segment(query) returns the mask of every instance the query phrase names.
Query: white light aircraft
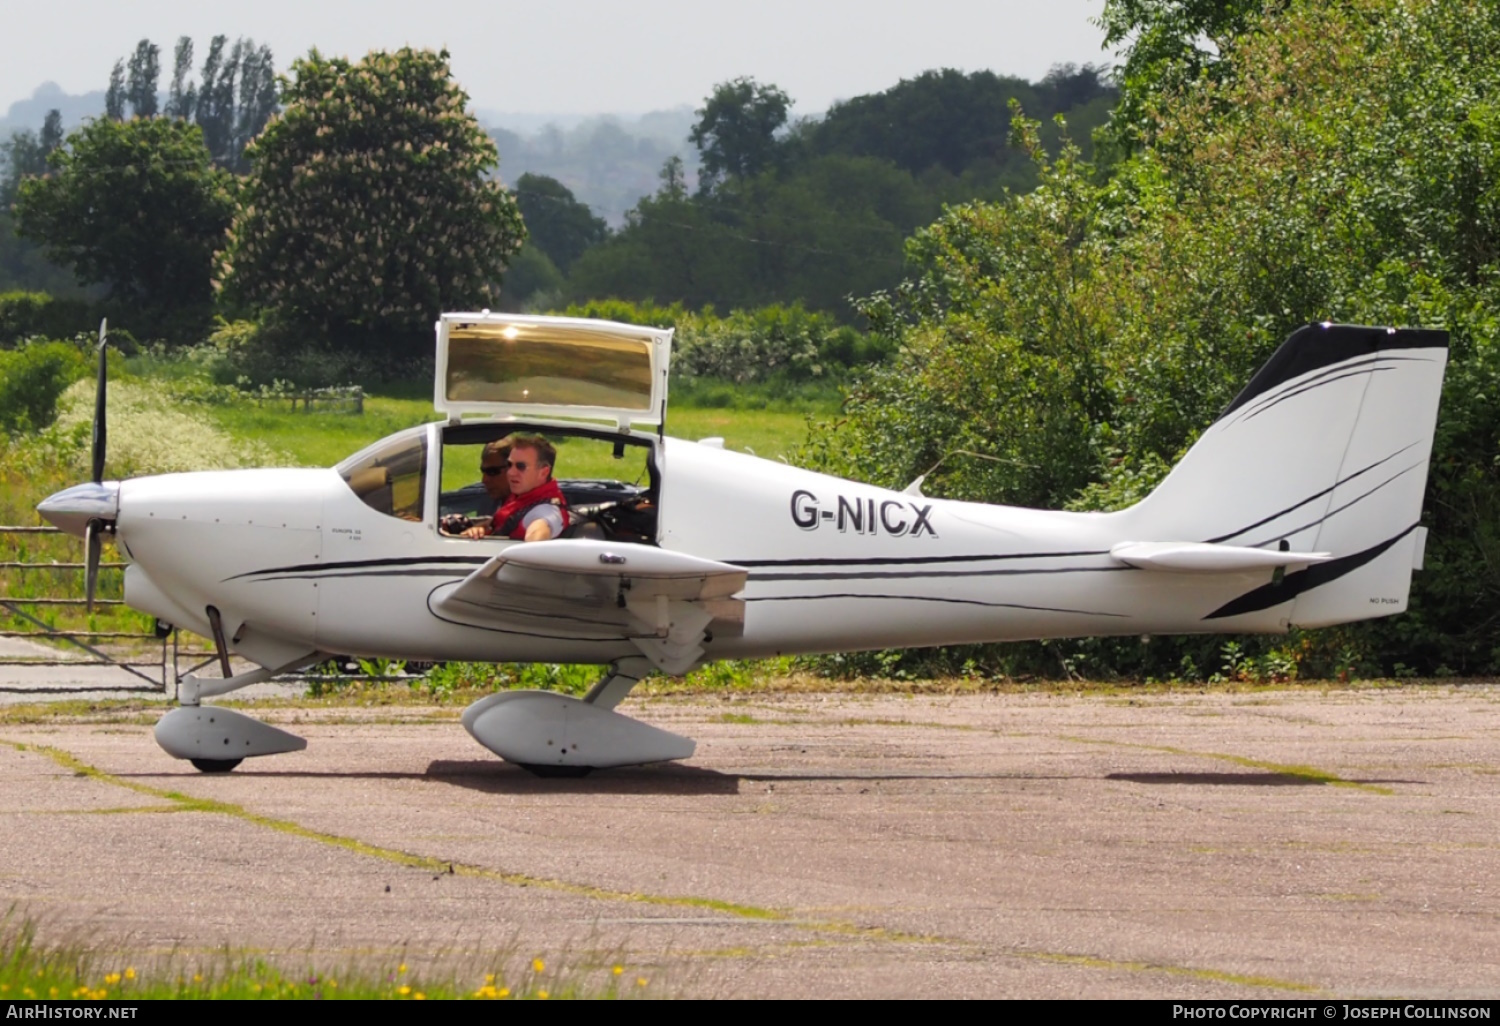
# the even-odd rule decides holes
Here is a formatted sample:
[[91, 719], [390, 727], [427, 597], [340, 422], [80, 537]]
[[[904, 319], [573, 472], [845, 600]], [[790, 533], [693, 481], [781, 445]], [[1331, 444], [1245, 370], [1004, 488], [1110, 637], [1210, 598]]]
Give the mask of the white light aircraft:
[[[1296, 330], [1157, 488], [1136, 506], [1113, 513], [1053, 512], [924, 497], [917, 482], [898, 493], [663, 434], [671, 332], [601, 321], [482, 313], [444, 314], [437, 325], [436, 406], [448, 419], [392, 435], [329, 469], [259, 469], [106, 480], [103, 337], [91, 482], [49, 496], [38, 510], [56, 526], [87, 538], [91, 599], [102, 533], [111, 532], [126, 559], [125, 602], [168, 623], [214, 639], [224, 678], [183, 677], [176, 706], [155, 727], [161, 747], [207, 772], [229, 771], [244, 758], [303, 749], [305, 740], [204, 700], [341, 653], [393, 659], [589, 663], [606, 669], [583, 699], [539, 691], [498, 692], [467, 708], [462, 722], [477, 741], [502, 758], [547, 776], [690, 757], [695, 743], [613, 711], [638, 680], [654, 671], [678, 675], [709, 660], [1091, 635], [1282, 632], [1403, 612], [1426, 539], [1419, 521], [1448, 346], [1444, 332], [1317, 324]], [[445, 529], [446, 514], [476, 511], [481, 487], [445, 487], [475, 476], [482, 444], [516, 433], [540, 434], [561, 446], [556, 469], [570, 502], [572, 524], [552, 541], [458, 538]], [[638, 483], [567, 481], [567, 460], [593, 444], [641, 472]], [[260, 668], [231, 676], [230, 654]]]

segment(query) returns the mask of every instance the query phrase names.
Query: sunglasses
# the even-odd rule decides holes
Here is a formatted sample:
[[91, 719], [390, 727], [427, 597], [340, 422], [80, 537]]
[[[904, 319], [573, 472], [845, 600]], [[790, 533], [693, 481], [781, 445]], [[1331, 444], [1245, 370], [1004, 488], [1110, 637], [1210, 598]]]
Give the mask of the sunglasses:
[[506, 472], [508, 469], [513, 468], [523, 473], [533, 464], [523, 461], [511, 461], [506, 463], [493, 466], [485, 466], [481, 467], [482, 473], [486, 476], [495, 476]]

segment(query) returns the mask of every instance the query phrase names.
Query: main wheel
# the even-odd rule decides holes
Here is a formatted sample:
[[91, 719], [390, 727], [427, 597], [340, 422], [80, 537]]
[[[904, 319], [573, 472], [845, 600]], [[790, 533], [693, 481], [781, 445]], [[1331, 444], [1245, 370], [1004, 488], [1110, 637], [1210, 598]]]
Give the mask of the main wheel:
[[243, 759], [216, 759], [194, 758], [189, 761], [200, 772], [212, 774], [227, 773], [231, 771], [241, 763]]
[[534, 764], [518, 764], [525, 770], [541, 778], [578, 778], [585, 777], [593, 771], [594, 767], [589, 766], [569, 765]]

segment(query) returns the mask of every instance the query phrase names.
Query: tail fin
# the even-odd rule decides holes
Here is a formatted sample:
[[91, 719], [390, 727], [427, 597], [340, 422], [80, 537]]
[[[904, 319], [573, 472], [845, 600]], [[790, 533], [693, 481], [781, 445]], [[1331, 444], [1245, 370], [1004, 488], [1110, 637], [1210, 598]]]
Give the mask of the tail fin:
[[1447, 332], [1323, 324], [1300, 327], [1289, 337], [1158, 488], [1129, 512], [1133, 527], [1144, 537], [1329, 554], [1334, 558], [1293, 572], [1238, 596], [1205, 616], [1215, 630], [1277, 630], [1292, 625], [1312, 627], [1388, 615], [1406, 610], [1412, 569], [1420, 564], [1425, 533], [1419, 522], [1448, 347]]

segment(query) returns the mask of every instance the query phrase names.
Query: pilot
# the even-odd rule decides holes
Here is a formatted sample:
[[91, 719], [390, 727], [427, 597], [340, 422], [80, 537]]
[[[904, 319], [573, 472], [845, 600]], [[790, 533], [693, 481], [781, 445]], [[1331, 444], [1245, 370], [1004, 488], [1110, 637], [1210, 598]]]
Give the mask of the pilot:
[[[490, 524], [474, 526], [463, 532], [463, 537], [478, 538], [490, 536], [508, 537], [515, 540], [538, 541], [559, 537], [571, 521], [566, 501], [552, 474], [557, 450], [543, 437], [522, 435], [500, 440], [510, 444], [507, 479], [509, 497], [499, 506]], [[486, 488], [490, 476], [486, 472]]]

